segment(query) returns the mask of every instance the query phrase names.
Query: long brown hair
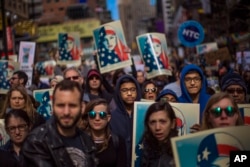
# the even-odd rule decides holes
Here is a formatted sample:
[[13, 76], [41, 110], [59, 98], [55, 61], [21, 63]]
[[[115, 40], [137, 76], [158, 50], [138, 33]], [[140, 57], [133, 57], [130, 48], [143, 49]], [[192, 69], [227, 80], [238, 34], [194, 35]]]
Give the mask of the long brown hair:
[[146, 149], [150, 151], [160, 151], [164, 150], [167, 154], [171, 156], [173, 155], [171, 145], [170, 139], [173, 137], [179, 136], [178, 135], [177, 127], [176, 122], [173, 129], [171, 129], [169, 134], [166, 139], [162, 142], [159, 142], [153, 135], [151, 131], [149, 126], [149, 122], [150, 116], [154, 113], [161, 111], [164, 111], [170, 119], [171, 123], [176, 121], [176, 116], [174, 111], [170, 104], [167, 102], [159, 101], [161, 102], [158, 102], [151, 104], [147, 110], [144, 121], [144, 126], [145, 128], [143, 136], [143, 142], [146, 143], [147, 147]]
[[21, 86], [17, 85], [19, 86], [15, 86], [11, 88], [10, 88], [6, 95], [6, 96], [2, 111], [1, 110], [0, 116], [1, 118], [5, 118], [5, 115], [8, 108], [11, 108], [10, 103], [11, 96], [13, 91], [17, 91], [21, 93], [25, 101], [25, 105], [23, 109], [27, 113], [29, 117], [33, 124], [35, 120], [35, 117], [36, 111], [30, 98], [25, 88], [26, 87]]
[[211, 129], [213, 128], [209, 120], [209, 112], [212, 106], [216, 103], [223, 99], [229, 99], [233, 105], [232, 107], [236, 109], [238, 116], [238, 118], [236, 122], [236, 126], [243, 125], [244, 123], [240, 113], [239, 110], [237, 103], [236, 103], [231, 95], [225, 92], [219, 92], [221, 93], [217, 93], [211, 96], [203, 112], [202, 123], [201, 130]]
[[[110, 116], [110, 111], [108, 103], [105, 99], [100, 98], [96, 98], [98, 99], [95, 99], [89, 102], [86, 106], [85, 111], [82, 118], [84, 122], [85, 121], [89, 122], [87, 121], [88, 119], [88, 112], [92, 111], [94, 107], [101, 104], [106, 106], [107, 110], [106, 111]], [[102, 152], [104, 150], [108, 147], [109, 140], [111, 137], [111, 132], [109, 127], [107, 123], [107, 126], [105, 128], [105, 138], [103, 142], [103, 143], [98, 144], [97, 146], [97, 150], [98, 152]], [[90, 126], [89, 125], [88, 123], [87, 125], [86, 130], [89, 135], [92, 136], [93, 141], [94, 140], [92, 134], [91, 130], [92, 130]]]

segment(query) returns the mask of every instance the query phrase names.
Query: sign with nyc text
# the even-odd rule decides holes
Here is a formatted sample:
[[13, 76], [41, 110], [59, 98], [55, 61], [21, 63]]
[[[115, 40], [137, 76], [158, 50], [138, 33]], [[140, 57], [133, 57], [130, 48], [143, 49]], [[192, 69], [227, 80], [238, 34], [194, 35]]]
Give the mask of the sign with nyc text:
[[183, 45], [187, 47], [194, 47], [199, 44], [204, 40], [204, 30], [200, 23], [196, 21], [192, 20], [191, 21], [187, 21], [181, 24], [179, 29], [178, 30], [178, 38]]

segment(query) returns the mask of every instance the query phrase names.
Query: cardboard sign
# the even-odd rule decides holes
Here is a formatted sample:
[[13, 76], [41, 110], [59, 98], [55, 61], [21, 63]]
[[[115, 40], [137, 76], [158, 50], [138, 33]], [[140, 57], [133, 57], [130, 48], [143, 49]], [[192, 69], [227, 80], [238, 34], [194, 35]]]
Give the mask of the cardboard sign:
[[249, 144], [250, 137], [249, 132], [250, 126], [234, 126], [236, 127], [231, 127], [217, 128], [209, 130], [206, 130], [192, 134], [184, 135], [186, 136], [175, 137], [171, 139], [171, 142], [173, 150], [175, 162], [175, 167], [208, 167], [217, 166], [224, 167], [229, 166], [230, 158], [230, 151], [239, 151], [250, 150], [250, 142]]
[[123, 68], [131, 65], [132, 63], [130, 54], [128, 46], [127, 46], [122, 26], [121, 22], [119, 20], [117, 21], [111, 22], [103, 25], [99, 27], [93, 31], [93, 35], [95, 43], [95, 47], [97, 50], [97, 59], [99, 68], [101, 73], [104, 73]]
[[33, 95], [36, 100], [36, 101], [40, 102], [40, 105], [38, 109], [37, 108], [37, 112], [41, 115], [47, 120], [51, 117], [52, 113], [52, 101], [53, 89], [42, 89], [40, 90], [35, 90], [33, 91]]
[[222, 61], [227, 60], [231, 61], [231, 59], [232, 59], [229, 51], [227, 47], [223, 47], [225, 48], [222, 48], [218, 50], [213, 52], [205, 53], [204, 55], [206, 62], [206, 64], [208, 64], [212, 65], [216, 63], [216, 60], [218, 60]]
[[[154, 103], [155, 102], [146, 101], [142, 102], [135, 102], [134, 107], [133, 133], [132, 150], [132, 167], [140, 167], [141, 160], [141, 156], [143, 149], [142, 141], [142, 137], [144, 132], [144, 119], [147, 111], [150, 105]], [[195, 124], [199, 122], [199, 104], [179, 103], [170, 103], [174, 111], [177, 118], [176, 122], [177, 124], [178, 135], [181, 136], [185, 135], [190, 133], [190, 127]]]
[[160, 75], [172, 75], [171, 71], [170, 70], [170, 65], [169, 58], [167, 54], [167, 44], [165, 36], [165, 34], [159, 33], [147, 33], [136, 37], [138, 47], [139, 47], [140, 54], [142, 55], [142, 59], [145, 65], [145, 66], [147, 73], [147, 79], [150, 79]]

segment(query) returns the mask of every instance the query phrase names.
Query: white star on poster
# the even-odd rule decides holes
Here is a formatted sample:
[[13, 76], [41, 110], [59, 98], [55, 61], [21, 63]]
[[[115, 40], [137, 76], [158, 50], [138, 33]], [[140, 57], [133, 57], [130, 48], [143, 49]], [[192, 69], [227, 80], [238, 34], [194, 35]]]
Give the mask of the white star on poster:
[[200, 162], [201, 160], [200, 154], [198, 154], [197, 157], [197, 161]]
[[133, 157], [132, 155], [133, 159], [133, 161], [137, 161], [135, 160], [139, 157], [135, 154], [137, 153], [133, 153]]
[[139, 144], [139, 148], [140, 150], [144, 148], [143, 144]]
[[112, 56], [109, 55], [108, 58], [110, 61], [112, 58]]
[[204, 151], [202, 153], [203, 155], [202, 159], [204, 159], [208, 160], [208, 155], [212, 153], [208, 151], [207, 146]]

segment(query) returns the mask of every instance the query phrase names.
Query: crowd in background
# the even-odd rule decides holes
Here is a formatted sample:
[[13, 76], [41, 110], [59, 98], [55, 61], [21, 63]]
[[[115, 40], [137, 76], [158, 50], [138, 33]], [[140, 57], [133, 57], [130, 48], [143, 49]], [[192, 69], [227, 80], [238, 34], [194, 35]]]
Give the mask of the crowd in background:
[[[32, 85], [27, 89], [26, 84], [29, 76], [22, 71], [15, 71], [10, 80], [11, 87], [6, 95], [1, 95], [1, 107], [0, 118], [5, 120], [5, 128], [10, 140], [1, 147], [0, 156], [0, 166], [70, 166], [127, 167], [131, 166], [132, 154], [132, 141], [134, 102], [139, 101], [156, 101], [148, 108], [144, 122], [145, 130], [143, 134], [144, 150], [142, 154], [141, 166], [145, 167], [174, 166], [173, 155], [169, 138], [178, 136], [175, 113], [169, 103], [200, 103], [200, 124], [194, 124], [190, 129], [193, 133], [213, 128], [243, 125], [243, 119], [236, 104], [244, 104], [249, 103], [250, 89], [250, 70], [241, 70], [231, 67], [229, 62], [221, 62], [212, 70], [185, 61], [175, 56], [170, 61], [172, 76], [159, 76], [147, 80], [146, 70], [136, 70], [136, 64], [132, 64], [131, 73], [126, 73], [122, 68], [102, 75], [98, 68], [72, 67], [67, 68], [58, 66], [54, 76], [45, 84], [40, 78], [39, 72], [34, 68]], [[53, 113], [48, 121], [36, 111], [40, 105], [33, 96], [32, 90], [54, 88], [52, 103]], [[210, 87], [207, 80], [210, 76], [218, 78], [218, 88]]]

